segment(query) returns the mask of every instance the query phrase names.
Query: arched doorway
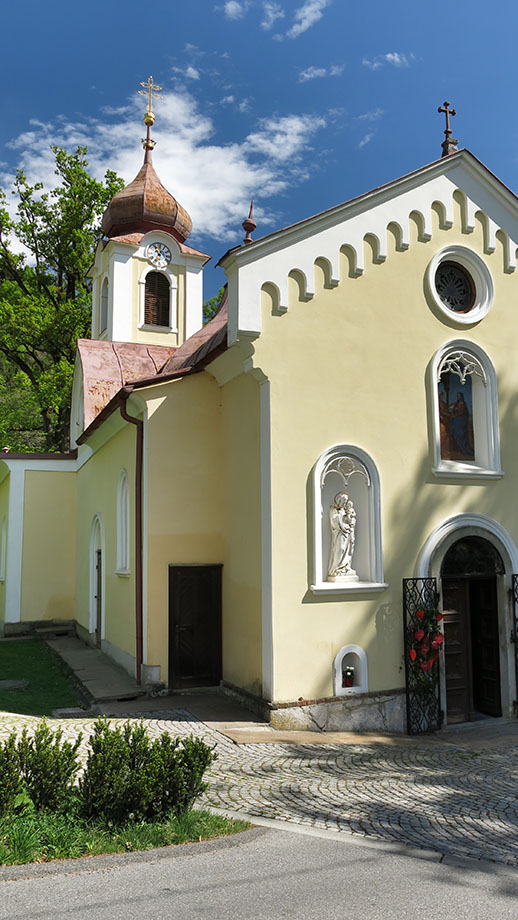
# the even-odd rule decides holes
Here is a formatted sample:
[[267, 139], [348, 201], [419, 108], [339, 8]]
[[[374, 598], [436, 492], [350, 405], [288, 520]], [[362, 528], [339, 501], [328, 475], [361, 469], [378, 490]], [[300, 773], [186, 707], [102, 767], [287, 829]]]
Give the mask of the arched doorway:
[[440, 573], [442, 585], [445, 643], [445, 675], [447, 720], [449, 724], [476, 720], [484, 716], [502, 716], [497, 579], [505, 574], [504, 563], [496, 547], [482, 536], [468, 535], [459, 539], [451, 545], [443, 557]]
[[104, 612], [105, 608], [104, 591], [105, 578], [104, 573], [104, 530], [101, 515], [97, 514], [93, 517], [90, 536], [90, 544], [89, 611], [89, 631], [92, 637], [95, 636], [95, 646], [101, 648], [104, 631]]

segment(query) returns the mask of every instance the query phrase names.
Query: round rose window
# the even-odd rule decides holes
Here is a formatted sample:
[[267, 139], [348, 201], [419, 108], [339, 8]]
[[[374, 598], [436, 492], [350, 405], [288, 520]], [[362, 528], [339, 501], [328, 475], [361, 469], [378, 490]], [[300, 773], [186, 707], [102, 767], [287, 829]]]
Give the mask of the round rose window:
[[457, 313], [467, 313], [474, 307], [476, 296], [475, 285], [469, 273], [458, 263], [451, 261], [444, 261], [439, 264], [435, 276], [435, 285], [438, 296], [446, 307]]

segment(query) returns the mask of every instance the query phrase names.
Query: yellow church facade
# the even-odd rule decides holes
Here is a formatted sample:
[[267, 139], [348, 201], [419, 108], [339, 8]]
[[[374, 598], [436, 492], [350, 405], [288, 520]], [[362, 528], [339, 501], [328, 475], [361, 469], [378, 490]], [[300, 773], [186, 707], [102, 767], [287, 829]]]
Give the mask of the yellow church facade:
[[[221, 258], [229, 283], [218, 315], [202, 328], [202, 276], [207, 257], [186, 245], [191, 220], [158, 181], [148, 147], [140, 174], [109, 206], [92, 270], [93, 296], [92, 340], [79, 342], [72, 404], [70, 453], [62, 456], [0, 455], [0, 618], [5, 635], [21, 632], [42, 621], [74, 621], [80, 638], [103, 649], [144, 685], [176, 689], [219, 684], [269, 714], [273, 725], [300, 728], [417, 730], [484, 717], [511, 716], [516, 710], [515, 575], [518, 571], [518, 457], [515, 421], [518, 369], [514, 356], [517, 302], [518, 199], [467, 150], [455, 151], [415, 172], [297, 224], [251, 242], [249, 218], [246, 242]], [[413, 668], [433, 656], [435, 722], [412, 728]], [[436, 656], [419, 637], [422, 610], [442, 613]], [[419, 689], [433, 675], [417, 671]]]

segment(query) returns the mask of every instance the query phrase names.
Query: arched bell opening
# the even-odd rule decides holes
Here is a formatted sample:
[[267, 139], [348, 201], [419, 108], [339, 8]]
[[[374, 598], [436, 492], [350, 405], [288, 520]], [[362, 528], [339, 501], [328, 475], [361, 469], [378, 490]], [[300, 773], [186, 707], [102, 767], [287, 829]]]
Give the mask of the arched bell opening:
[[496, 546], [481, 536], [467, 535], [454, 542], [445, 553], [440, 570], [443, 609], [445, 666], [444, 670], [446, 710], [448, 724], [502, 716], [501, 656], [500, 651], [502, 626], [499, 616], [499, 599], [505, 573], [504, 563]]

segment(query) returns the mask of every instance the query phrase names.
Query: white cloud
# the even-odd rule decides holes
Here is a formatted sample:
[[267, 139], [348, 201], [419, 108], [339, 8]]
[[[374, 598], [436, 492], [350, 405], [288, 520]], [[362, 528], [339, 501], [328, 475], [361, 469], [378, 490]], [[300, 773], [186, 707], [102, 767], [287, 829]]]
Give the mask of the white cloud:
[[[246, 2], [238, 2], [238, 0], [228, 0], [224, 4], [222, 9], [226, 18], [230, 20], [235, 21], [244, 18], [248, 5]], [[221, 7], [216, 7], [216, 9], [221, 9]]]
[[275, 161], [283, 161], [293, 158], [300, 158], [302, 152], [307, 145], [309, 137], [319, 129], [325, 127], [326, 123], [325, 118], [308, 115], [290, 115], [286, 116], [265, 118], [259, 122], [259, 131], [250, 133], [246, 139], [249, 149], [260, 153]]
[[365, 135], [359, 143], [358, 145], [358, 149], [361, 149], [365, 146], [371, 141], [374, 136], [374, 132], [370, 132]]
[[324, 9], [329, 6], [332, 0], [305, 0], [302, 6], [295, 10], [294, 15], [294, 25], [287, 31], [287, 36], [292, 39], [296, 38], [312, 26], [322, 18]]
[[233, 95], [227, 95], [221, 99], [221, 103], [219, 103], [223, 105], [226, 104], [230, 104], [234, 103], [235, 100]]
[[298, 78], [298, 82], [306, 82], [314, 79], [327, 77], [329, 76], [334, 77], [339, 76], [343, 73], [344, 65], [333, 65], [328, 68], [311, 66], [300, 72]]
[[408, 68], [414, 59], [414, 53], [406, 55], [400, 52], [389, 52], [385, 54], [378, 56], [371, 60], [365, 58], [362, 60], [362, 64], [375, 71], [387, 64], [389, 64], [397, 68]]
[[178, 75], [186, 79], [195, 80], [200, 80], [200, 73], [198, 69], [190, 65], [185, 68], [175, 66], [171, 68], [173, 73]]
[[[163, 99], [156, 108], [157, 120], [152, 133], [158, 144], [154, 153], [154, 164], [162, 182], [187, 210], [193, 219], [193, 246], [200, 235], [215, 238], [215, 247], [221, 248], [225, 242], [235, 242], [241, 232], [241, 222], [248, 212], [250, 199], [260, 193], [263, 204], [256, 212], [262, 231], [274, 222], [268, 208], [268, 198], [283, 193], [308, 177], [311, 164], [308, 154], [315, 135], [326, 127], [325, 118], [304, 114], [294, 114], [260, 120], [248, 136], [231, 143], [216, 143], [214, 122], [199, 109], [196, 100], [185, 90], [162, 93]], [[48, 123], [32, 121], [27, 130], [12, 140], [9, 147], [16, 152], [16, 166], [22, 166], [31, 184], [41, 180], [48, 190], [56, 185], [54, 157], [49, 148], [51, 144], [59, 144], [72, 151], [77, 145], [89, 146], [89, 168], [92, 175], [101, 180], [108, 168], [116, 171], [127, 183], [135, 177], [142, 163], [143, 153], [139, 142], [144, 132], [142, 120], [142, 99], [131, 98], [127, 112], [111, 118], [110, 123], [96, 119], [73, 123], [61, 116]], [[0, 185], [8, 188], [13, 181], [14, 166], [0, 169]]]
[[277, 20], [284, 18], [285, 13], [280, 4], [271, 0], [264, 0], [263, 5], [264, 16], [260, 26], [265, 30], [271, 29]]
[[376, 108], [375, 110], [364, 113], [358, 116], [358, 120], [368, 121], [370, 122], [379, 120], [384, 114], [384, 110], [380, 108]]

